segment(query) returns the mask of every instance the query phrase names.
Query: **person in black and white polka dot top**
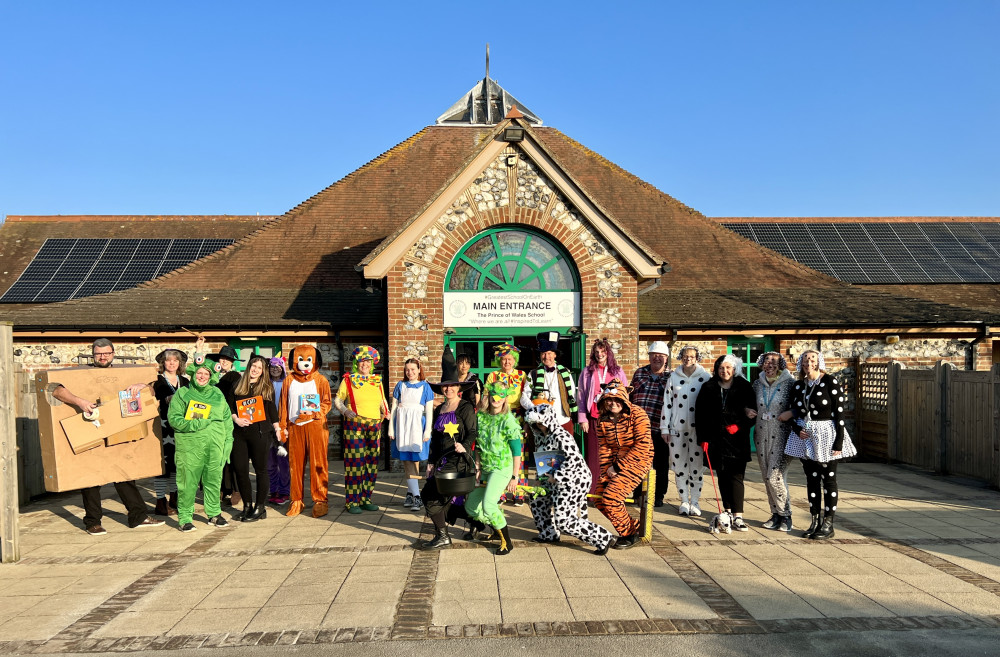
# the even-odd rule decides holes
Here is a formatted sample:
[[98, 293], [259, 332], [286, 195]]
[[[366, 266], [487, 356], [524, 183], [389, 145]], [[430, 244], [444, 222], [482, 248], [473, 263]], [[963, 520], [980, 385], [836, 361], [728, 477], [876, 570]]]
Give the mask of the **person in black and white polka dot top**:
[[837, 506], [838, 488], [836, 479], [837, 461], [842, 458], [854, 456], [856, 451], [846, 431], [843, 415], [846, 392], [836, 378], [825, 372], [825, 364], [822, 354], [815, 350], [809, 350], [800, 355], [797, 366], [801, 379], [795, 383], [791, 397], [791, 408], [796, 426], [789, 436], [785, 454], [801, 459], [806, 477], [812, 522], [803, 537], [817, 540], [827, 539], [834, 535], [833, 521]]

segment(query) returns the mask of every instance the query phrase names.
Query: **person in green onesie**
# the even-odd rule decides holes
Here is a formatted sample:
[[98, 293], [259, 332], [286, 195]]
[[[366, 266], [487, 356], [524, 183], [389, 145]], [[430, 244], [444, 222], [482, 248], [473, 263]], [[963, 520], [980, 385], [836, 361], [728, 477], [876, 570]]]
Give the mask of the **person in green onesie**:
[[479, 430], [476, 452], [477, 466], [486, 482], [486, 487], [476, 487], [466, 498], [465, 508], [473, 522], [473, 533], [489, 524], [499, 533], [500, 546], [495, 555], [507, 555], [512, 549], [506, 519], [498, 503], [504, 492], [514, 496], [521, 467], [521, 427], [509, 408], [507, 400], [512, 391], [495, 382], [487, 385], [479, 405], [477, 417]]
[[229, 406], [222, 391], [214, 385], [218, 378], [213, 361], [197, 360], [188, 366], [189, 385], [178, 390], [174, 395], [168, 410], [168, 421], [175, 431], [178, 502], [178, 520], [181, 531], [190, 532], [196, 529], [192, 522], [195, 498], [200, 481], [203, 485], [204, 509], [210, 526], [227, 527], [228, 523], [221, 515], [220, 495], [223, 467], [229, 460], [233, 442], [233, 421]]

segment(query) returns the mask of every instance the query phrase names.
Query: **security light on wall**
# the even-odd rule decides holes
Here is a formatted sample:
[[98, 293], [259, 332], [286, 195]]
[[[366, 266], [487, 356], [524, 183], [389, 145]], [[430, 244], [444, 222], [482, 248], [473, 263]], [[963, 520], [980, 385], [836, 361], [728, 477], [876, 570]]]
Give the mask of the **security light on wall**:
[[508, 142], [518, 142], [523, 141], [525, 132], [523, 127], [509, 126], [504, 129], [502, 136], [503, 141]]

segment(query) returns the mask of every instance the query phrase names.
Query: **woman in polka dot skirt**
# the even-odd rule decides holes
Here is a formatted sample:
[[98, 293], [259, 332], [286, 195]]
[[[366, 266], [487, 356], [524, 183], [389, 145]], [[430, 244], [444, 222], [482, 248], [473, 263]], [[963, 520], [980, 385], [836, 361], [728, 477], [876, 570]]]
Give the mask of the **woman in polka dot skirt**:
[[665, 388], [660, 427], [662, 438], [670, 448], [670, 469], [675, 475], [675, 485], [680, 499], [679, 514], [684, 515], [701, 516], [699, 504], [702, 487], [703, 457], [695, 428], [695, 402], [702, 385], [712, 377], [699, 363], [700, 353], [696, 347], [684, 346], [678, 354], [681, 363], [669, 376]]
[[833, 521], [837, 506], [838, 489], [836, 475], [838, 460], [856, 455], [856, 450], [844, 426], [843, 407], [847, 395], [840, 383], [825, 371], [825, 362], [822, 354], [815, 350], [808, 350], [799, 357], [797, 365], [800, 378], [793, 387], [791, 408], [797, 428], [789, 434], [785, 454], [801, 459], [807, 482], [807, 490], [812, 518], [810, 526], [802, 536], [816, 540], [831, 538], [834, 534]]

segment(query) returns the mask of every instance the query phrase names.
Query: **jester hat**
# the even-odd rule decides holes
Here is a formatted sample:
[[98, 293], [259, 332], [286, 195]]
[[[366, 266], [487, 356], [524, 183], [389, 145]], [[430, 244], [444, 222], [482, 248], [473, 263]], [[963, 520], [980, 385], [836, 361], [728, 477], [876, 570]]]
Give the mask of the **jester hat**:
[[359, 363], [365, 360], [369, 360], [373, 362], [373, 368], [378, 366], [380, 359], [380, 353], [374, 348], [367, 345], [360, 345], [351, 353], [351, 370], [352, 374], [357, 374]]
[[500, 367], [500, 359], [509, 354], [514, 356], [516, 368], [519, 361], [519, 357], [520, 349], [512, 344], [504, 342], [494, 347], [494, 356], [492, 364], [495, 367]]

